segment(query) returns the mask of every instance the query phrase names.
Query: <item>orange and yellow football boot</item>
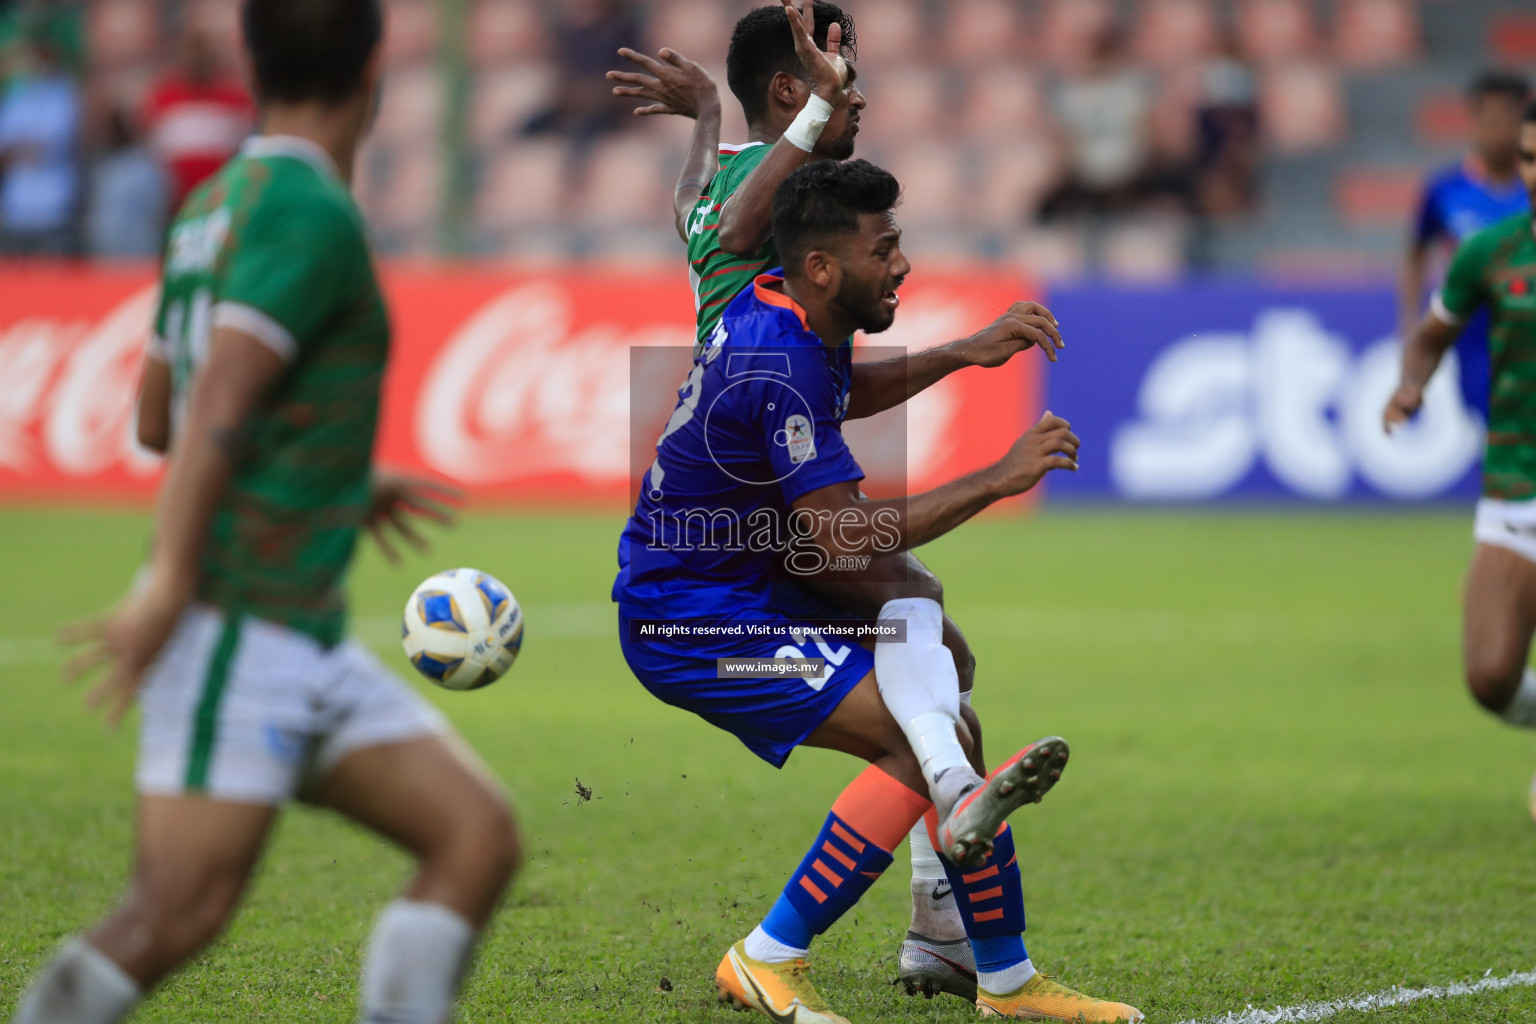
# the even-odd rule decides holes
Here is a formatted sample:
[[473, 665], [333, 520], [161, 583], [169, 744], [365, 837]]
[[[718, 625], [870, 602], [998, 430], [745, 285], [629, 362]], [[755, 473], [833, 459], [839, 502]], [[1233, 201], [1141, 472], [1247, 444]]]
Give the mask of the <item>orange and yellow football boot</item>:
[[766, 963], [749, 958], [744, 951], [745, 941], [740, 941], [728, 950], [716, 970], [716, 985], [720, 1000], [738, 1011], [755, 1010], [762, 1013], [777, 1024], [850, 1024], [845, 1018], [832, 1012], [808, 978], [809, 969], [804, 959], [778, 963]]
[[1002, 824], [1012, 812], [1027, 803], [1038, 803], [1060, 778], [1069, 758], [1068, 744], [1061, 737], [1047, 737], [1025, 748], [991, 772], [983, 783], [962, 796], [939, 824], [938, 834], [941, 851], [956, 865], [975, 868], [992, 850], [993, 840]]
[[1016, 992], [996, 996], [979, 988], [976, 1004], [981, 1016], [1019, 1020], [1058, 1021], [1074, 1024], [1137, 1024], [1145, 1019], [1140, 1010], [1126, 1004], [1092, 998], [1059, 984], [1042, 973], [1037, 973]]

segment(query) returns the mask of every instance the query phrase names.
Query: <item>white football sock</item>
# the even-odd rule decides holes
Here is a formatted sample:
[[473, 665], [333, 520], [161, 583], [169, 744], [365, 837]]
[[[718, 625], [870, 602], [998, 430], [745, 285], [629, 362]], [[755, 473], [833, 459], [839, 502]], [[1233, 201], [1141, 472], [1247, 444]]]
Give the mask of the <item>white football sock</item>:
[[1024, 986], [1037, 972], [1029, 958], [1002, 971], [993, 972], [979, 971], [977, 977], [978, 987], [990, 994], [999, 996], [1011, 994]]
[[759, 924], [744, 942], [744, 951], [749, 958], [766, 963], [782, 963], [804, 958], [808, 956], [808, 950], [796, 948], [780, 942], [768, 934]]
[[[905, 621], [905, 643], [878, 641], [875, 650], [875, 672], [882, 698], [911, 744], [941, 818], [964, 790], [979, 781], [954, 730], [959, 719], [959, 682], [952, 655], [942, 642], [943, 612], [938, 603], [925, 597], [890, 601], [879, 611], [879, 623]], [[941, 785], [937, 780], [952, 769], [960, 769]]]
[[385, 906], [373, 930], [362, 979], [363, 1024], [446, 1024], [452, 1017], [453, 1003], [470, 958], [477, 932], [470, 923], [457, 913], [439, 904], [398, 899]]
[[1521, 684], [1510, 704], [1498, 716], [1509, 724], [1525, 728], [1536, 728], [1536, 672], [1528, 667], [1524, 672]]
[[138, 984], [113, 961], [83, 939], [74, 939], [46, 966], [21, 1001], [12, 1024], [113, 1024], [123, 1019], [143, 996]]

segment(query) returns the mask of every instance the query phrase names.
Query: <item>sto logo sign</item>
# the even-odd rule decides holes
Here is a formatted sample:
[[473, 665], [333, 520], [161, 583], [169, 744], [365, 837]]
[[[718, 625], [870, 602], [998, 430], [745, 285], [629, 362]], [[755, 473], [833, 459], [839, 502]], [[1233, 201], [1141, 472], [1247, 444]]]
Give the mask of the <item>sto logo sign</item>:
[[1174, 341], [1148, 368], [1137, 395], [1137, 418], [1116, 430], [1110, 449], [1110, 475], [1114, 488], [1125, 497], [1152, 500], [1201, 500], [1220, 496], [1239, 486], [1260, 463], [1285, 487], [1317, 501], [1343, 499], [1357, 480], [1390, 497], [1408, 499], [1432, 497], [1455, 484], [1481, 454], [1481, 428], [1462, 410], [1453, 355], [1449, 355], [1427, 391], [1424, 407], [1414, 423], [1389, 438], [1381, 428], [1381, 413], [1399, 378], [1400, 350], [1396, 338], [1385, 337], [1360, 351], [1325, 329], [1313, 313], [1301, 308], [1271, 308], [1260, 313], [1250, 333], [1199, 334]]

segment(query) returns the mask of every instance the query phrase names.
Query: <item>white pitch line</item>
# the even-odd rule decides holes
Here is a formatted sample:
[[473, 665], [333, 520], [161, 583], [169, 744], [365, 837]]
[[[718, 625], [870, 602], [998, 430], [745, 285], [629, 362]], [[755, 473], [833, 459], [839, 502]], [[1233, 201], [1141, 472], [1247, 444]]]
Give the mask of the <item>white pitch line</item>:
[[1418, 988], [1394, 987], [1382, 992], [1329, 1001], [1312, 1002], [1268, 1010], [1249, 1006], [1246, 1010], [1223, 1015], [1183, 1021], [1179, 1024], [1290, 1024], [1322, 1020], [1348, 1010], [1375, 1011], [1429, 999], [1442, 999], [1522, 987], [1536, 987], [1536, 969], [1497, 977], [1484, 976], [1481, 980]]

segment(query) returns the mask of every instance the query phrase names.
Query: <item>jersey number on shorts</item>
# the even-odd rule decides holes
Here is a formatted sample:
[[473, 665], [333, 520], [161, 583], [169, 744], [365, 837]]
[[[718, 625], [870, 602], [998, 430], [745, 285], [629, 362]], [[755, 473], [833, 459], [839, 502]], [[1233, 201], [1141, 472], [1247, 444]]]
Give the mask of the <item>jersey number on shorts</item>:
[[807, 645], [806, 636], [814, 644], [820, 657], [826, 662], [822, 676], [806, 676], [802, 677], [809, 686], [818, 692], [823, 689], [835, 669], [840, 668], [851, 652], [847, 646], [840, 646], [834, 650], [828, 645], [816, 630], [805, 631], [793, 630], [791, 634], [798, 644], [781, 646], [775, 653], [775, 659], [808, 660], [809, 656], [804, 649]]

